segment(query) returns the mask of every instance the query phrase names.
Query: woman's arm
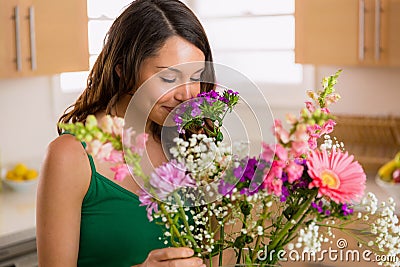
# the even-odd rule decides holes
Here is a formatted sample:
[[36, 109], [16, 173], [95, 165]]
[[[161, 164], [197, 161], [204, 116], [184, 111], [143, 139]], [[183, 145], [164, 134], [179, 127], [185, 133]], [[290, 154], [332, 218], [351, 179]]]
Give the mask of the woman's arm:
[[75, 139], [73, 135], [63, 135], [54, 140], [49, 146], [40, 172], [37, 197], [36, 225], [38, 258], [40, 267], [59, 267], [57, 266], [68, 267], [77, 266], [77, 261], [79, 246], [79, 241], [81, 210], [82, 201], [90, 183], [91, 171], [88, 157], [81, 143]]

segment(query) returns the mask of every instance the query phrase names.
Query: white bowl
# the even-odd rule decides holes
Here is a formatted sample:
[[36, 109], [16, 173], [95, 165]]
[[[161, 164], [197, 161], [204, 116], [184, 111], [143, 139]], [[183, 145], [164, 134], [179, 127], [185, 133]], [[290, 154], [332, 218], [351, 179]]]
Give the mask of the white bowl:
[[380, 186], [383, 190], [387, 192], [389, 196], [399, 199], [400, 199], [400, 183], [388, 182], [385, 181], [380, 178], [379, 175], [376, 175], [375, 180], [377, 185]]
[[4, 169], [2, 170], [1, 179], [2, 181], [5, 186], [13, 190], [13, 191], [22, 192], [32, 190], [35, 188], [36, 188], [37, 182], [37, 178], [31, 180], [17, 181], [10, 180], [5, 178], [7, 171], [8, 170]]

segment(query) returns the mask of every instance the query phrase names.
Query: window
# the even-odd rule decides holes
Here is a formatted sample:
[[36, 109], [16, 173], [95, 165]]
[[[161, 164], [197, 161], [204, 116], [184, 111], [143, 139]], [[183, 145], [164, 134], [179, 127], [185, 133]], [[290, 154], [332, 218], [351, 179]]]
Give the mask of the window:
[[[88, 20], [88, 37], [90, 60], [89, 64], [91, 68], [101, 50], [105, 36], [113, 21], [124, 9], [128, 5], [133, 1], [131, 0], [115, 0], [111, 1], [107, 0], [87, 0]], [[82, 91], [85, 85], [88, 74], [88, 70], [83, 72], [74, 72], [62, 73], [60, 76], [60, 87], [63, 92], [73, 92]]]
[[[216, 62], [227, 65], [238, 70], [246, 75], [258, 85], [273, 84], [280, 86], [298, 87], [304, 83], [303, 65], [294, 64], [294, 0], [246, 0], [246, 3], [241, 0], [187, 0], [186, 2], [199, 17], [206, 31], [210, 41]], [[132, 0], [88, 0], [89, 36], [90, 67], [94, 63], [101, 49], [105, 35], [112, 22]], [[77, 73], [63, 73], [60, 77], [60, 84], [62, 92], [81, 91], [86, 82], [88, 72], [81, 72]]]
[[198, 15], [208, 35], [214, 54], [215, 61], [232, 67], [242, 72], [258, 84], [302, 84], [303, 76], [302, 66], [294, 63], [294, 0], [247, 0], [244, 4], [243, 0], [193, 0], [193, 9]]

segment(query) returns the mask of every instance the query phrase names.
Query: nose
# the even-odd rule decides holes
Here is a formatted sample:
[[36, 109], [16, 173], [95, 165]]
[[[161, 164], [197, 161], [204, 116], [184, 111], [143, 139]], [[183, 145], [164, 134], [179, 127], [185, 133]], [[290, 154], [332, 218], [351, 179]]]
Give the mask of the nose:
[[174, 98], [179, 101], [183, 102], [191, 98], [192, 86], [194, 86], [194, 84], [192, 83], [187, 83], [182, 85], [178, 87], [177, 87], [174, 93]]

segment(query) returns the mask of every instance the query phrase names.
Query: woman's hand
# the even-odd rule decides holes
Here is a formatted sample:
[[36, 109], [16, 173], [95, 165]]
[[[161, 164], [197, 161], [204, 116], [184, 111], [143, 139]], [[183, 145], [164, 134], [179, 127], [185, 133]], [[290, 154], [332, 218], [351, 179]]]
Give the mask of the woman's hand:
[[187, 248], [162, 248], [164, 249], [159, 249], [151, 251], [148, 256], [146, 260], [141, 264], [136, 267], [203, 267], [207, 266], [203, 263], [203, 260], [197, 257], [192, 257], [194, 254], [194, 250]]

